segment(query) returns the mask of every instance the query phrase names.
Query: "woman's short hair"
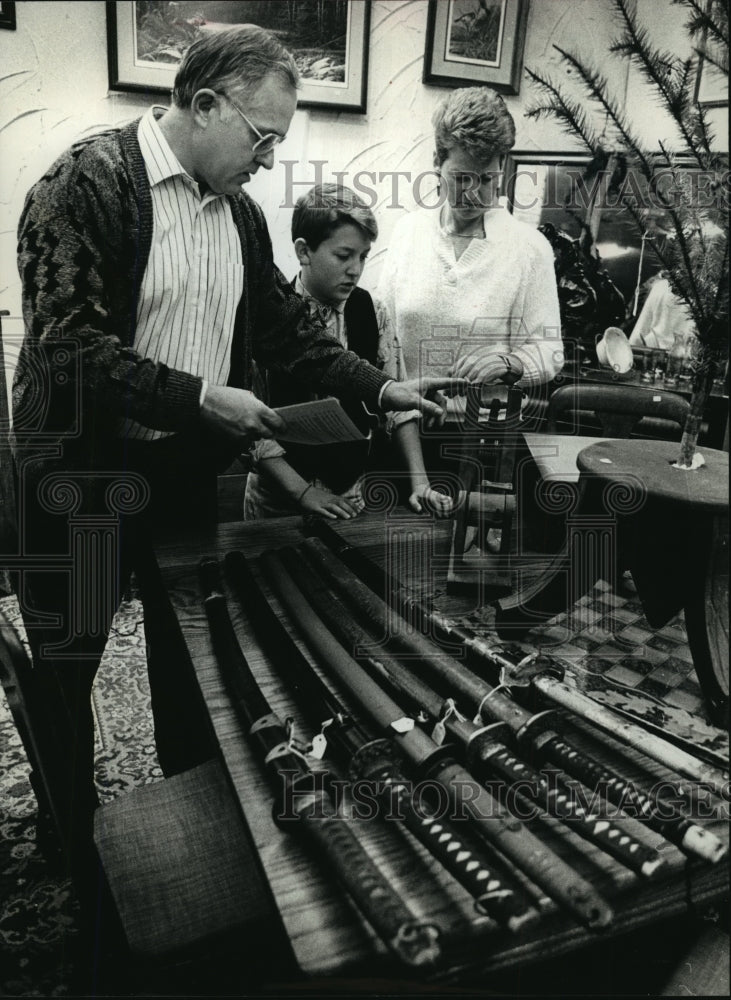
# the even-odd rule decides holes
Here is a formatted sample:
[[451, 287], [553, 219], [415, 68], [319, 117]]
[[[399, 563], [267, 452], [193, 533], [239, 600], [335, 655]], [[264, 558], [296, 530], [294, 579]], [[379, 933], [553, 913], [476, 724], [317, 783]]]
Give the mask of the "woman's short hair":
[[440, 165], [454, 146], [466, 151], [478, 161], [487, 162], [496, 155], [504, 155], [513, 147], [515, 140], [515, 123], [500, 94], [487, 87], [472, 87], [453, 90], [436, 110], [432, 119], [435, 135], [437, 161]]
[[172, 97], [175, 104], [183, 108], [190, 107], [194, 95], [201, 87], [223, 92], [235, 87], [256, 88], [269, 74], [276, 73], [295, 90], [299, 85], [299, 74], [293, 57], [271, 33], [257, 25], [247, 24], [230, 29], [204, 33], [187, 49], [174, 80]]
[[376, 241], [378, 234], [378, 227], [372, 211], [360, 197], [348, 187], [333, 182], [314, 186], [297, 200], [292, 216], [291, 231], [293, 241], [299, 238], [304, 239], [310, 249], [314, 250], [339, 227], [345, 224], [352, 224], [359, 228], [371, 241]]

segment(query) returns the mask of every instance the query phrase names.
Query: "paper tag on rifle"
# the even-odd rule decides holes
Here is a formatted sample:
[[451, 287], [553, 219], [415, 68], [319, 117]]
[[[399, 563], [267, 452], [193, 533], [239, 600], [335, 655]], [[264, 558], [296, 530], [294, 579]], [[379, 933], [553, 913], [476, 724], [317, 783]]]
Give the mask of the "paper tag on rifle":
[[390, 725], [397, 733], [402, 734], [413, 730], [415, 724], [414, 719], [405, 717], [393, 721]]
[[313, 737], [311, 748], [308, 755], [320, 761], [323, 758], [327, 747], [327, 739], [321, 732]]
[[431, 738], [436, 744], [441, 746], [443, 744], [446, 734], [446, 729], [444, 724], [442, 721], [438, 721], [434, 727], [431, 734]]

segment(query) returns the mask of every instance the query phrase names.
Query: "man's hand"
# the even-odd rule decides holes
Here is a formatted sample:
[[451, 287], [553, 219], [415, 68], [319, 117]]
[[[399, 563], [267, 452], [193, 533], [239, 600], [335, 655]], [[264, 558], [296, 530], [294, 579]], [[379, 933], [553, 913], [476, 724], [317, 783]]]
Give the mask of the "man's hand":
[[284, 423], [281, 417], [249, 391], [230, 387], [208, 385], [201, 410], [201, 418], [212, 428], [230, 437], [241, 439], [274, 438], [276, 432], [283, 429]]
[[426, 377], [392, 382], [383, 391], [381, 402], [383, 410], [402, 410], [419, 409], [423, 415], [423, 425], [427, 428], [439, 427], [444, 421], [446, 413], [446, 396], [463, 395], [467, 387], [467, 381], [461, 378], [441, 377]]
[[523, 376], [523, 366], [519, 358], [512, 354], [496, 353], [493, 347], [484, 346], [475, 349], [458, 359], [451, 372], [453, 376], [467, 379], [471, 381], [485, 383], [503, 382], [511, 385]]

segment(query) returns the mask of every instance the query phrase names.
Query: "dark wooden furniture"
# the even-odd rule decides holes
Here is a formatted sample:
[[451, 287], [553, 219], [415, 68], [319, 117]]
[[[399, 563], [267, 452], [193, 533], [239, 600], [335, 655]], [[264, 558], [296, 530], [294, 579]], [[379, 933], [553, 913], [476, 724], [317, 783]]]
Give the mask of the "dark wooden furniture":
[[707, 464], [696, 472], [674, 469], [677, 443], [635, 440], [598, 441], [580, 452], [576, 458], [580, 476], [573, 507], [565, 515], [566, 531], [563, 545], [535, 581], [498, 603], [497, 628], [502, 637], [520, 637], [532, 626], [566, 609], [599, 579], [611, 579], [620, 567], [629, 567], [650, 626], [657, 629], [684, 609], [691, 652], [711, 716], [717, 724], [724, 724], [728, 714], [728, 627], [724, 601], [728, 591], [727, 569], [720, 565], [720, 555], [728, 535], [728, 454], [711, 449], [701, 449]]
[[[329, 876], [328, 869], [311, 856], [294, 831], [276, 825], [272, 816], [272, 791], [252, 753], [226, 690], [212, 648], [197, 581], [198, 559], [239, 549], [253, 559], [263, 550], [301, 543], [303, 536], [300, 518], [222, 525], [217, 534], [158, 548], [161, 571], [187, 645], [230, 781], [250, 829], [301, 973], [320, 984], [322, 991], [350, 988], [354, 982], [415, 987], [409, 975], [395, 964]], [[431, 979], [479, 985], [494, 983], [501, 970], [561, 955], [596, 943], [596, 937], [550, 903], [540, 904], [544, 918], [535, 929], [514, 936], [498, 933], [490, 919], [476, 915], [464, 892], [397, 828], [374, 820], [357, 826], [372, 857], [421, 915], [440, 924], [449, 947], [450, 962]], [[613, 931], [638, 933], [656, 920], [687, 912], [688, 898], [700, 909], [725, 891], [726, 871], [690, 863], [666, 842], [660, 846], [667, 863], [666, 877], [654, 884], [638, 885], [637, 878], [600, 853], [565, 845], [561, 849], [611, 900], [617, 914]], [[450, 522], [435, 522], [399, 511], [367, 515], [337, 525], [341, 533], [426, 596], [434, 598], [441, 609], [456, 617], [478, 610], [473, 598], [445, 594], [451, 527]], [[274, 709], [283, 717], [291, 717], [302, 741], [312, 735], [290, 692], [283, 687], [276, 669], [257, 643], [251, 625], [234, 595], [227, 592], [236, 629], [251, 667]], [[279, 615], [307, 656], [296, 626], [274, 601]], [[638, 779], [645, 769], [629, 751], [625, 764]], [[542, 833], [555, 844], [555, 834], [547, 827]], [[333, 764], [326, 759], [318, 766], [333, 770]], [[572, 957], [571, 968], [575, 971], [581, 962]], [[642, 836], [652, 838], [652, 833], [642, 826]], [[590, 741], [599, 754], [606, 750]], [[604, 949], [612, 931], [602, 939]]]
[[634, 385], [578, 383], [559, 387], [550, 396], [546, 413], [546, 433], [559, 433], [559, 424], [569, 424], [571, 433], [583, 433], [581, 414], [589, 410], [593, 420], [601, 425], [602, 436], [626, 438], [636, 429], [641, 432], [643, 428], [647, 429], [648, 422], [667, 421], [674, 425], [674, 435], [679, 440], [685, 420], [690, 410], [690, 403], [677, 394], [659, 390], [649, 393], [640, 386]]
[[[513, 517], [515, 509], [515, 469], [517, 430], [523, 396], [522, 391], [508, 387], [505, 404], [496, 398], [490, 402], [486, 420], [480, 420], [481, 396], [486, 392], [489, 398], [490, 387], [476, 384], [467, 389], [465, 419], [461, 427], [462, 451], [459, 467], [460, 494], [457, 499], [447, 584], [448, 591], [474, 590], [478, 585], [493, 593], [509, 591], [511, 583], [506, 557], [512, 546]], [[487, 543], [488, 533], [492, 528], [500, 532], [499, 552], [491, 552]]]
[[[624, 374], [619, 374], [608, 369], [584, 365], [580, 366], [572, 365], [565, 368], [551, 386], [552, 391], [567, 384], [588, 385], [623, 385], [636, 387], [643, 392], [653, 395], [671, 393], [689, 401], [692, 394], [690, 384], [666, 386], [664, 381], [646, 382], [642, 380], [642, 372], [636, 367]], [[700, 439], [700, 444], [717, 449], [722, 448], [728, 425], [729, 409], [729, 399], [727, 386], [723, 388], [714, 385], [705, 410]], [[647, 433], [642, 432], [642, 436], [655, 439], [672, 436], [674, 431], [665, 427], [659, 422], [653, 427], [648, 418], [646, 422]], [[586, 433], [593, 432], [589, 428]]]

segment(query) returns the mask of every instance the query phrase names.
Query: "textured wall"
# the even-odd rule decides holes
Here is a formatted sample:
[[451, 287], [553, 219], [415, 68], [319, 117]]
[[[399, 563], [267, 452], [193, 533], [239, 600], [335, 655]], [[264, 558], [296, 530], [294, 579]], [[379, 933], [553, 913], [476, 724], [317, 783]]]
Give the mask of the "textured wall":
[[[27, 188], [76, 135], [131, 119], [152, 103], [165, 103], [165, 95], [107, 94], [105, 4], [101, 2], [35, 2], [17, 2], [17, 32], [0, 31], [0, 307], [19, 315], [19, 285], [14, 261], [16, 224]], [[279, 163], [271, 173], [261, 172], [249, 189], [263, 203], [270, 221], [278, 261], [287, 273], [295, 268], [287, 233], [290, 211], [280, 207], [287, 197], [287, 177], [299, 183], [315, 180], [310, 160], [326, 160], [331, 169], [346, 171], [351, 179], [358, 170], [389, 174], [380, 183], [363, 174], [360, 181], [375, 188], [381, 235], [363, 279], [365, 287], [373, 287], [378, 276], [379, 258], [398, 214], [414, 205], [409, 180], [398, 180], [398, 199], [394, 199], [392, 171], [408, 171], [414, 176], [430, 169], [432, 157], [430, 115], [445, 90], [421, 84], [427, 0], [373, 0], [367, 116], [321, 111], [297, 111], [289, 139], [281, 149], [281, 159], [296, 161], [289, 169]], [[606, 55], [614, 30], [609, 0], [532, 0], [524, 62], [533, 69], [557, 64], [552, 44], [573, 47], [609, 71], [621, 100], [626, 99], [646, 135], [667, 135], [662, 117], [645, 97], [639, 81], [628, 79], [624, 68]], [[534, 95], [524, 78], [519, 96], [507, 99], [519, 130], [515, 149], [570, 150], [573, 143], [550, 122], [532, 123], [522, 116]], [[664, 45], [674, 50], [682, 41], [683, 12], [668, 0], [640, 0], [640, 11]], [[305, 189], [304, 185], [293, 188], [295, 197]]]

